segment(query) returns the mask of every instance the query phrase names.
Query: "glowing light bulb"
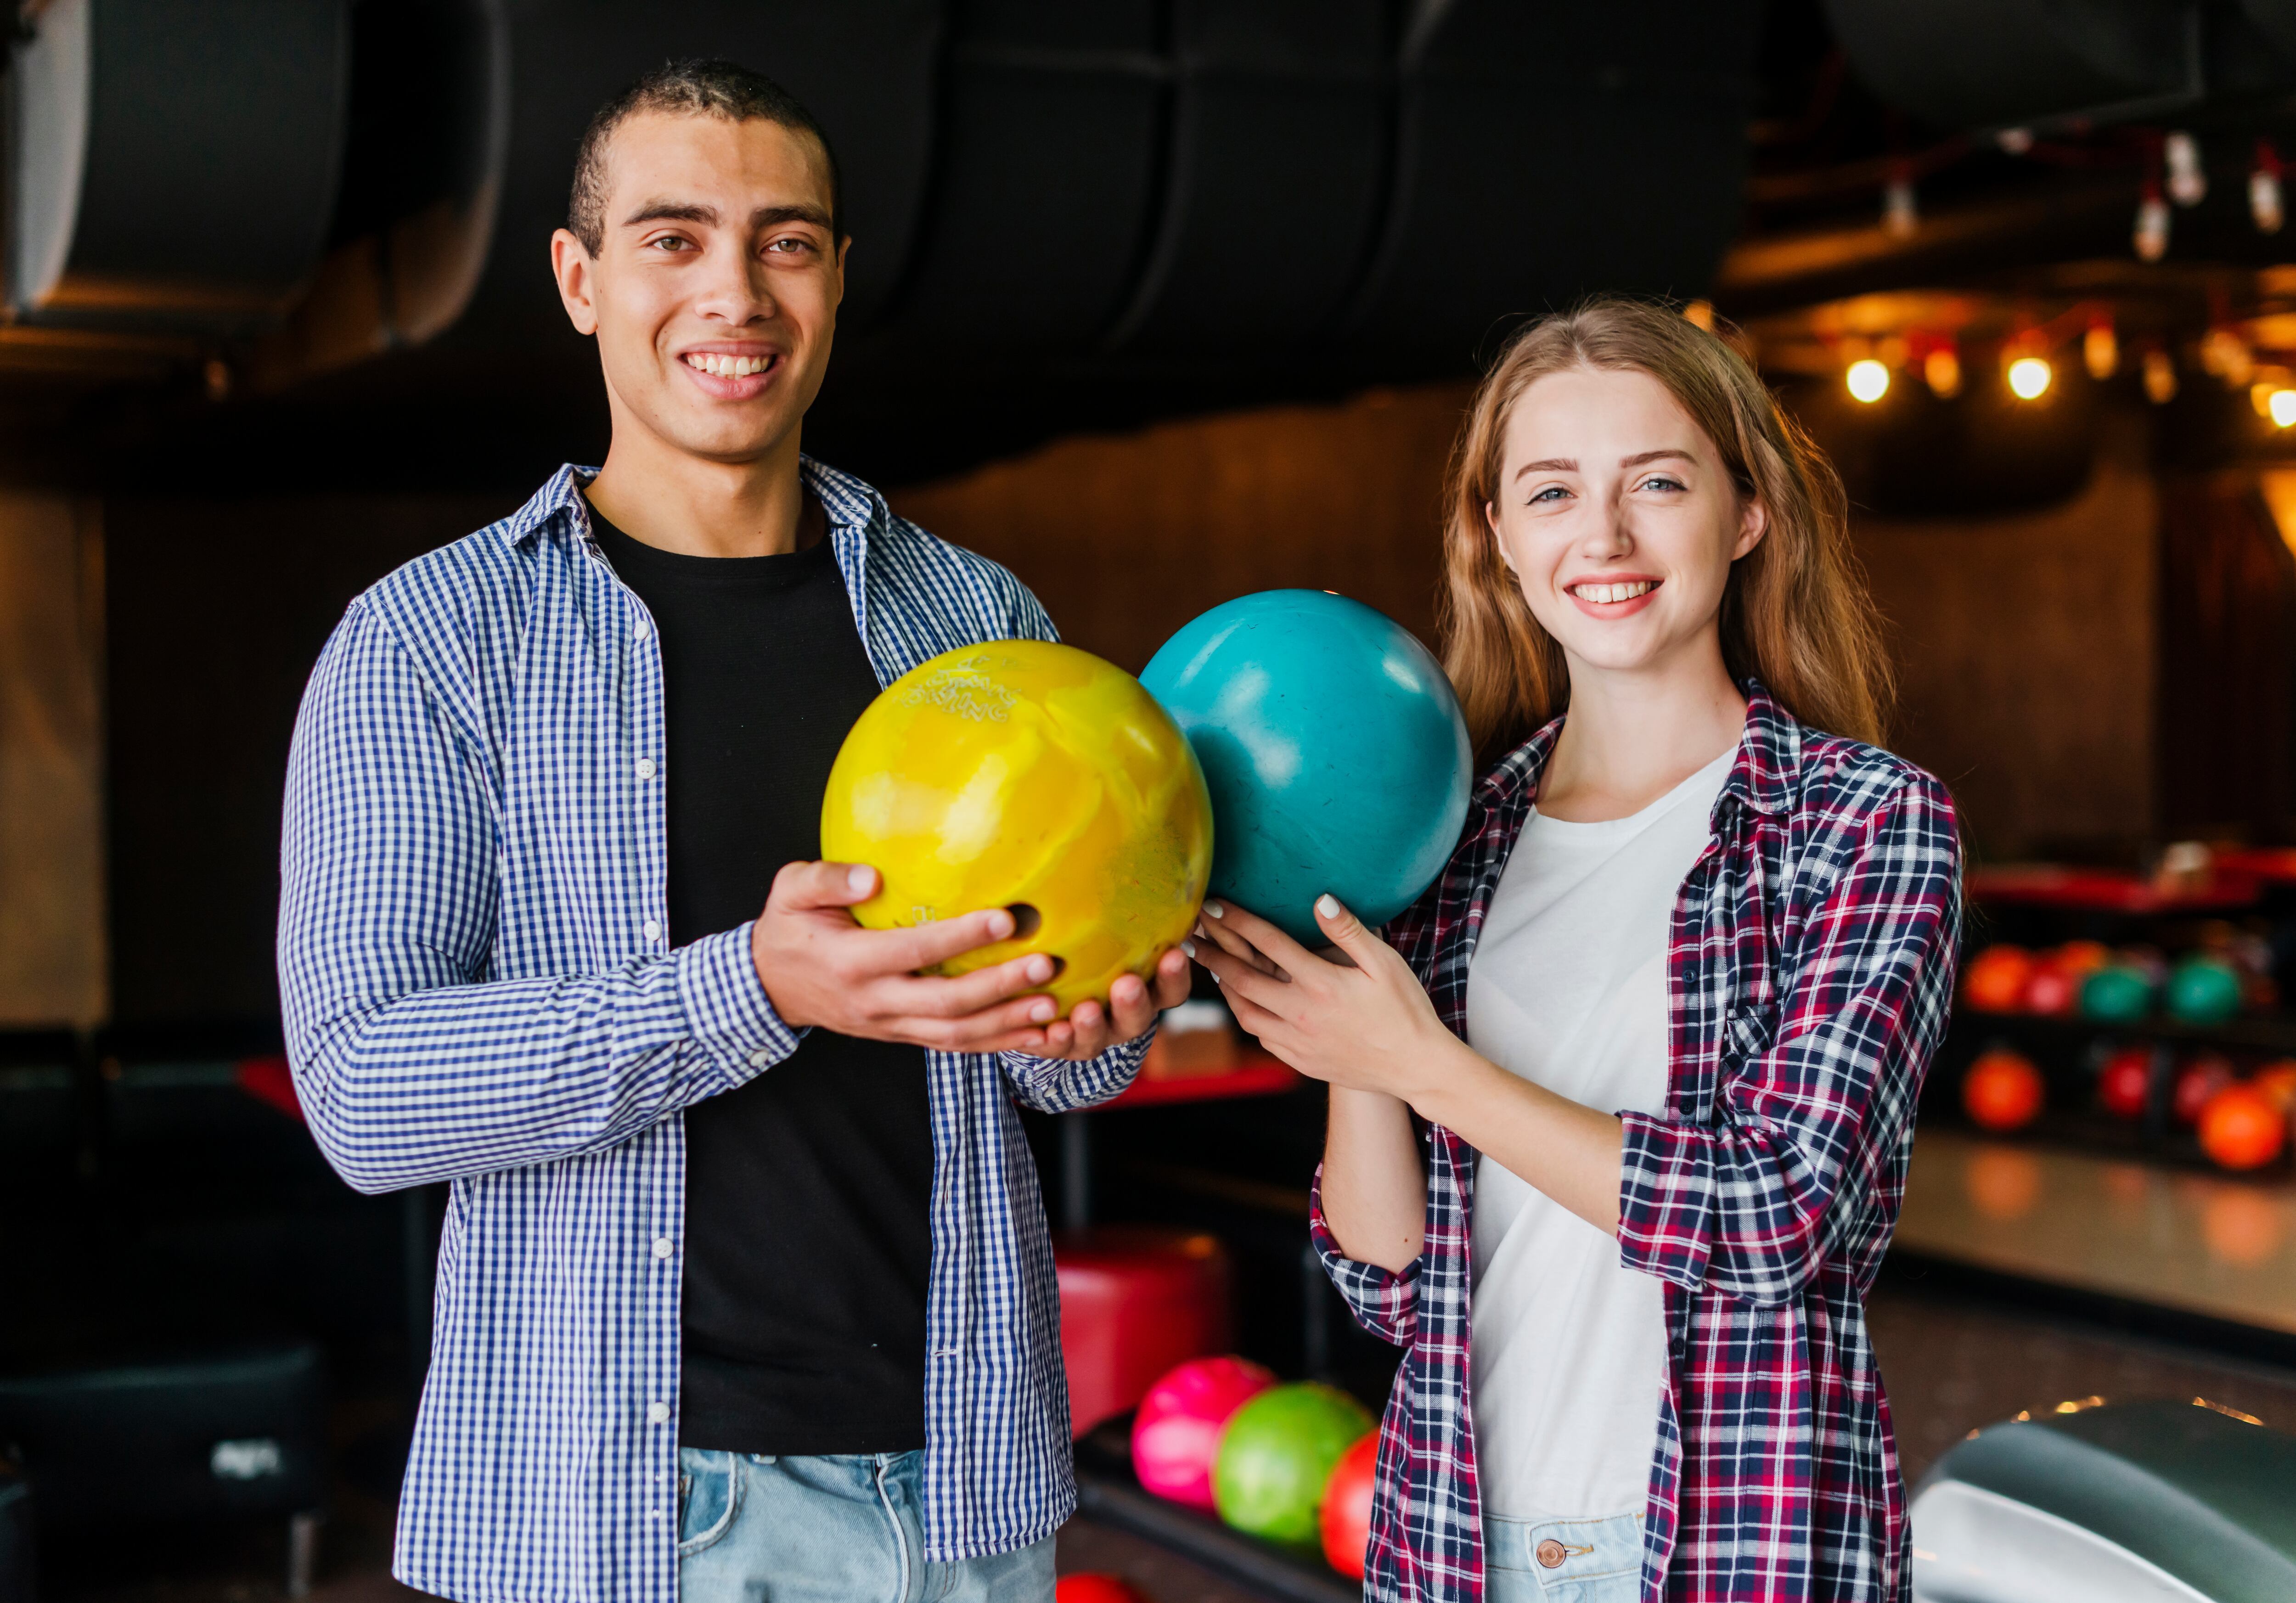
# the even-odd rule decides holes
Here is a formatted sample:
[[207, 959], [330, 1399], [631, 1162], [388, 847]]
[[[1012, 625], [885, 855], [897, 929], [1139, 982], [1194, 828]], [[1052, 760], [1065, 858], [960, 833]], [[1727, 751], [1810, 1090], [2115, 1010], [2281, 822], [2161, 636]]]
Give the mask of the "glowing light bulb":
[[2264, 234], [2277, 234], [2284, 221], [2282, 164], [2269, 139], [2259, 138], [2249, 183], [2249, 200], [2252, 219], [2257, 229]]
[[2054, 375], [2050, 364], [2041, 357], [2027, 356], [2010, 362], [2006, 371], [2006, 381], [2013, 393], [2021, 399], [2034, 400], [2049, 389]]
[[2208, 186], [2206, 174], [2196, 139], [2188, 132], [2177, 131], [2168, 135], [2162, 149], [2167, 168], [2168, 196], [2180, 207], [2191, 208], [2205, 199]]
[[2155, 347], [2145, 350], [2142, 362], [2144, 388], [2148, 399], [2156, 405], [2167, 405], [2177, 393], [2178, 380], [2174, 362], [2167, 349]]
[[2085, 367], [2091, 378], [2101, 382], [2112, 378], [2117, 371], [2120, 358], [2116, 331], [2109, 319], [2100, 318], [2089, 325], [2083, 338], [2083, 356]]
[[1890, 388], [1890, 376], [1888, 368], [1877, 360], [1866, 358], [1852, 363], [1847, 370], [1846, 381], [1849, 395], [1861, 403], [1873, 404], [1882, 398]]
[[2268, 398], [2268, 414], [2275, 426], [2284, 429], [2296, 425], [2296, 389], [2281, 388], [2274, 391]]
[[1949, 399], [1959, 393], [1962, 384], [1962, 366], [1957, 354], [1950, 346], [1933, 348], [1925, 356], [1923, 364], [1923, 378], [1933, 394], [1939, 399]]
[[2138, 207], [2132, 239], [2134, 251], [2141, 260], [2150, 263], [2162, 259], [2169, 247], [2171, 224], [2169, 206], [2156, 185], [2148, 184]]

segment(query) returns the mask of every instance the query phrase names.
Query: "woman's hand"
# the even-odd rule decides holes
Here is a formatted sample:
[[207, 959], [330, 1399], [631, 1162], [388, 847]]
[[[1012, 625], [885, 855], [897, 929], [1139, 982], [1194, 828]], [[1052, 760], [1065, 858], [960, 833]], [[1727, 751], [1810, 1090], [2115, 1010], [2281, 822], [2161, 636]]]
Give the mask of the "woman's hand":
[[1218, 979], [1239, 1024], [1269, 1051], [1304, 1075], [1345, 1088], [1383, 1092], [1415, 1103], [1464, 1046], [1440, 1021], [1423, 986], [1402, 957], [1327, 895], [1316, 903], [1317, 921], [1345, 961], [1334, 961], [1309, 952], [1269, 922], [1229, 903], [1207, 902], [1189, 953]]

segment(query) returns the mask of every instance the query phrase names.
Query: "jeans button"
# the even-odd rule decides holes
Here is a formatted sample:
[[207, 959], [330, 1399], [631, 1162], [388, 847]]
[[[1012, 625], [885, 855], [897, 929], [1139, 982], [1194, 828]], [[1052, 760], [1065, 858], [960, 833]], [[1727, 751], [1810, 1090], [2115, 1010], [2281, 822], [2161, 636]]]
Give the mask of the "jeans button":
[[1549, 1538], [1540, 1542], [1535, 1550], [1535, 1557], [1540, 1566], [1551, 1569], [1560, 1566], [1567, 1556], [1563, 1545], [1555, 1540]]

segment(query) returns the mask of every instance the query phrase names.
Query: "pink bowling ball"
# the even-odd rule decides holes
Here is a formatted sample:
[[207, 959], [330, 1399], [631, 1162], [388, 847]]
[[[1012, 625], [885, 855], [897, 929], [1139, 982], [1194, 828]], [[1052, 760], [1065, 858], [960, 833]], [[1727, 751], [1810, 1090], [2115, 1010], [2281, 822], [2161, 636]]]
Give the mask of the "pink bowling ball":
[[1137, 1477], [1145, 1490], [1168, 1500], [1207, 1511], [1214, 1510], [1211, 1474], [1222, 1433], [1231, 1416], [1247, 1401], [1276, 1383], [1276, 1377], [1264, 1367], [1237, 1356], [1216, 1356], [1190, 1360], [1169, 1370], [1147, 1391], [1138, 1406], [1132, 1435], [1132, 1458]]

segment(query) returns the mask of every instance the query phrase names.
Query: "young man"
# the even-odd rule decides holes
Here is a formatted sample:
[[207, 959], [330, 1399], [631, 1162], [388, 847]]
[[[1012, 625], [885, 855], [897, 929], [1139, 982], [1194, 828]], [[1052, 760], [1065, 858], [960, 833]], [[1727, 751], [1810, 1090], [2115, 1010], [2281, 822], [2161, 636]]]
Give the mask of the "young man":
[[949, 980], [915, 971], [1012, 932], [1003, 909], [909, 931], [865, 932], [846, 910], [875, 887], [869, 867], [816, 862], [821, 791], [846, 730], [882, 684], [938, 651], [991, 638], [1053, 636], [1037, 602], [1010, 575], [893, 517], [872, 488], [800, 455], [800, 427], [828, 360], [846, 254], [834, 157], [812, 118], [771, 82], [725, 62], [667, 67], [601, 110], [580, 148], [569, 222], [551, 245], [566, 312], [598, 344], [613, 426], [603, 470], [563, 469], [516, 515], [397, 571], [354, 602], [315, 671], [298, 727], [287, 797], [280, 963], [292, 1062], [310, 1125], [346, 1180], [371, 1190], [450, 1179], [431, 1366], [401, 1504], [395, 1573], [412, 1586], [472, 1602], [1051, 1598], [1053, 1533], [1074, 1506], [1048, 1235], [1012, 1099], [1054, 1112], [1105, 1100], [1130, 1080], [1156, 1010], [1185, 994], [1181, 956], [1055, 1019], [1042, 955]]

